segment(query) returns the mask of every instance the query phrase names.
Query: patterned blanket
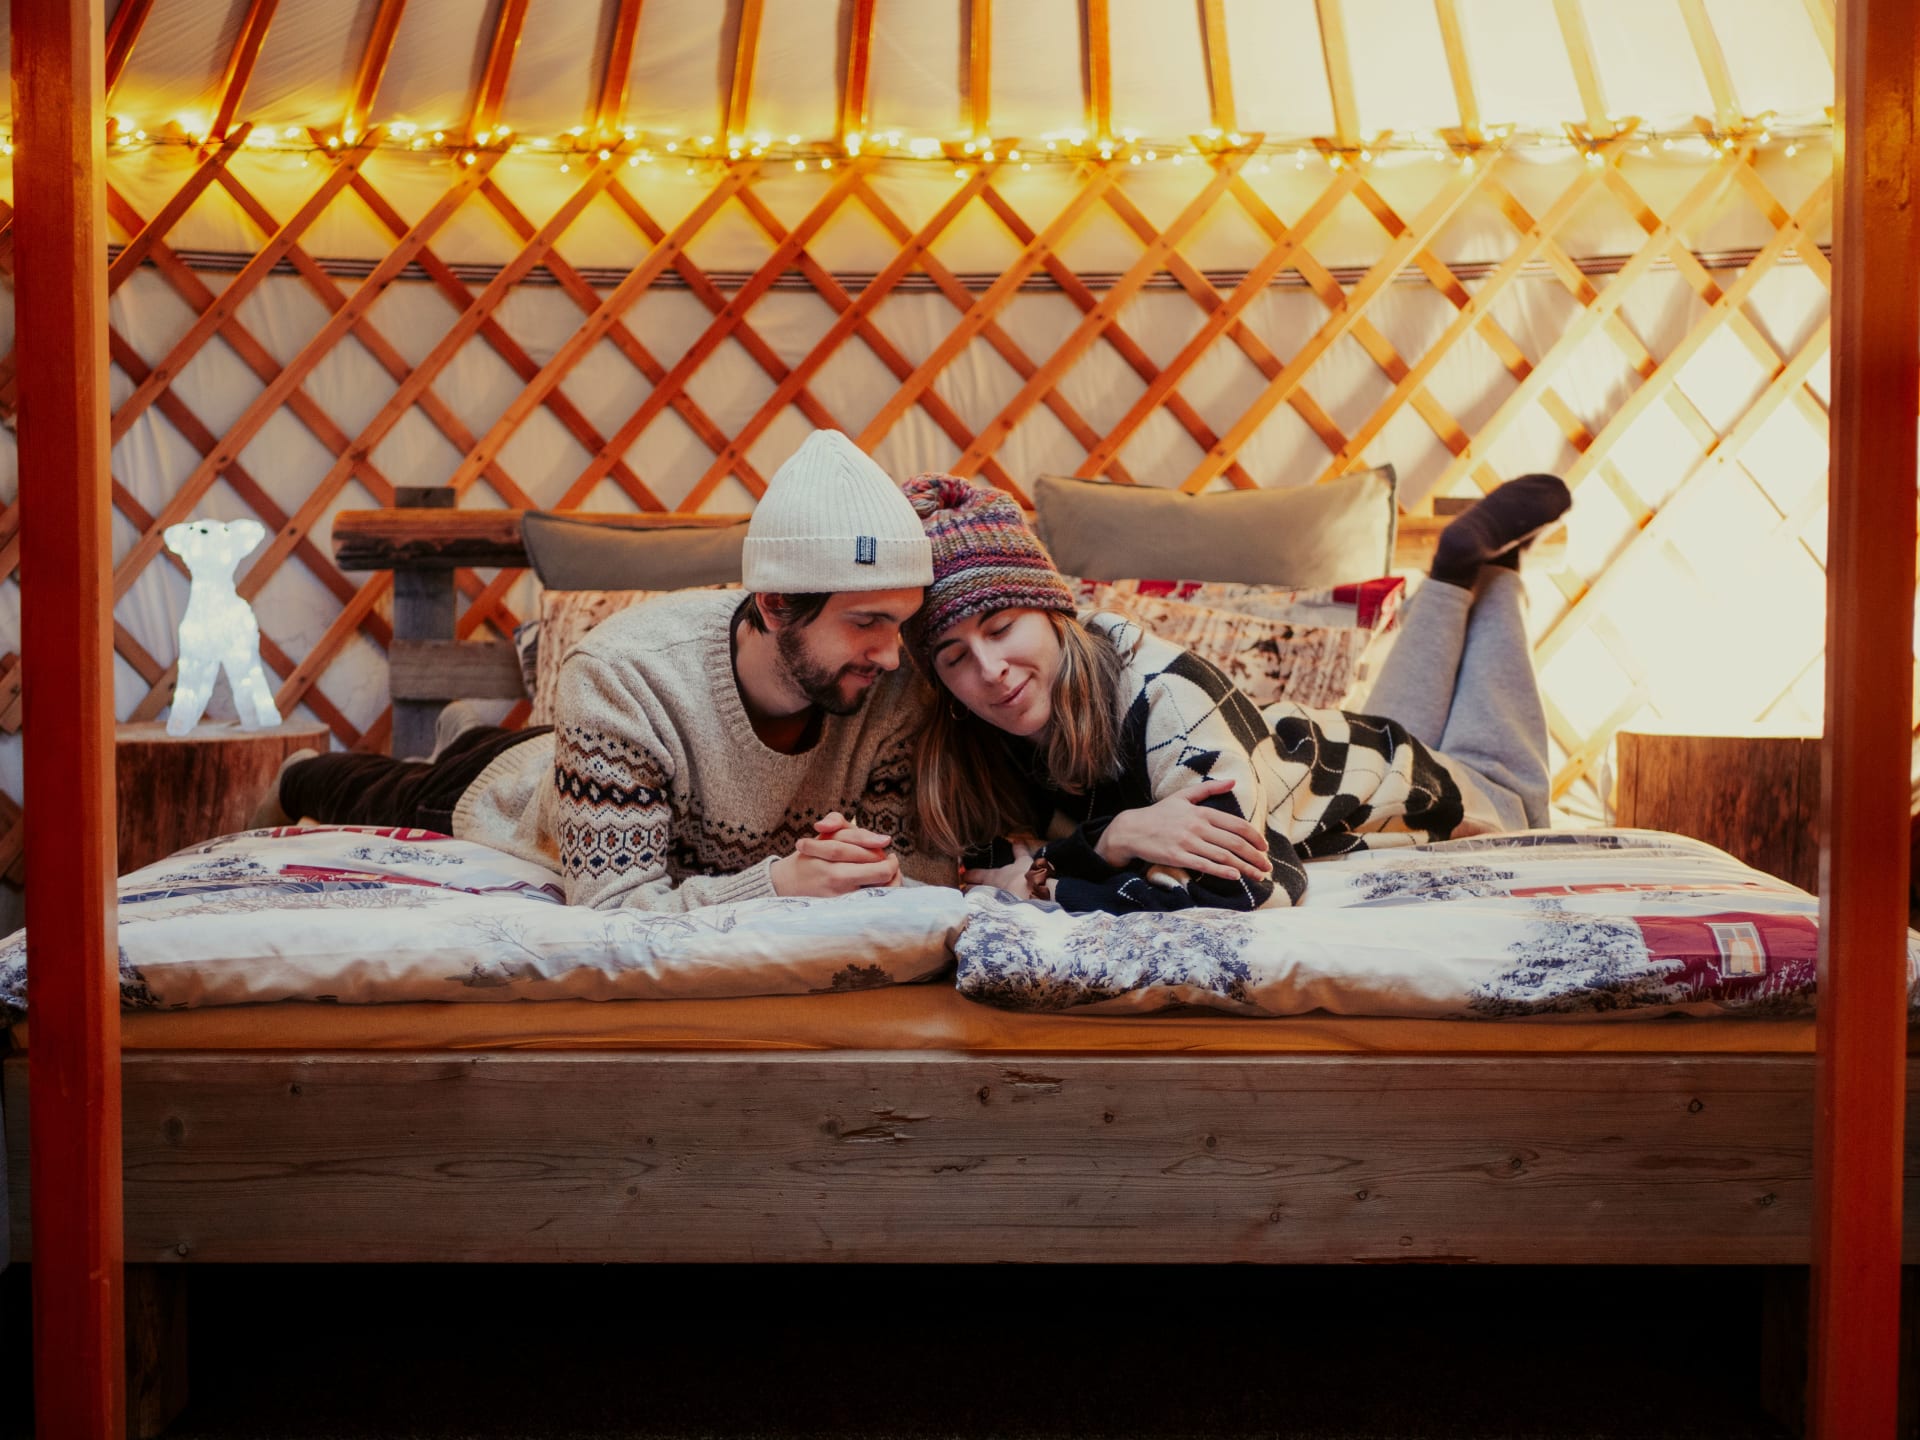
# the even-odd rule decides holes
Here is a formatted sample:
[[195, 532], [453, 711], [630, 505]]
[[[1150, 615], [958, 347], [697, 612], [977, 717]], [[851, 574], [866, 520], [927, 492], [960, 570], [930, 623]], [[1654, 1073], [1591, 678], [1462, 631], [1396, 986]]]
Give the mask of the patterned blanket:
[[[126, 1008], [177, 1009], [294, 999], [337, 1003], [706, 997], [827, 992], [928, 978], [945, 968], [966, 905], [957, 891], [931, 887], [866, 891], [831, 901], [767, 898], [673, 914], [567, 907], [555, 874], [484, 846], [425, 831], [326, 826], [253, 832], [223, 838], [123, 877], [119, 885], [120, 981]], [[0, 1017], [18, 1018], [26, 1004], [26, 931], [0, 942]]]
[[[231, 835], [147, 868], [120, 881], [121, 986], [126, 1007], [175, 1009], [293, 999], [336, 1003], [712, 997], [829, 992], [932, 978], [958, 956], [957, 988], [974, 1000], [1009, 1008], [1116, 1014], [1194, 1005], [1253, 1016], [1308, 1012], [1424, 1017], [1693, 1013], [1782, 1016], [1812, 1009], [1818, 901], [1699, 842], [1649, 831], [1537, 832], [1362, 852], [1311, 863], [1307, 899], [1296, 909], [1080, 917], [984, 888], [872, 890], [834, 900], [764, 899], [669, 915], [566, 907], [553, 874], [485, 847], [429, 832], [328, 826]], [[25, 931], [0, 942], [0, 1018], [17, 1018], [26, 1008]], [[1910, 972], [1920, 983], [1920, 936], [1909, 936]]]
[[[1293, 910], [1078, 916], [981, 887], [970, 892], [971, 914], [956, 943], [959, 990], [976, 1001], [1012, 1009], [1129, 1014], [1190, 1005], [1254, 1016], [1293, 1015], [1319, 1009], [1341, 1014], [1433, 1018], [1689, 1014], [1800, 1015], [1812, 1013], [1818, 936], [1818, 900], [1699, 842], [1667, 833], [1619, 831], [1508, 833], [1314, 861], [1305, 902]], [[1909, 932], [1909, 1005], [1920, 985], [1920, 935]]]

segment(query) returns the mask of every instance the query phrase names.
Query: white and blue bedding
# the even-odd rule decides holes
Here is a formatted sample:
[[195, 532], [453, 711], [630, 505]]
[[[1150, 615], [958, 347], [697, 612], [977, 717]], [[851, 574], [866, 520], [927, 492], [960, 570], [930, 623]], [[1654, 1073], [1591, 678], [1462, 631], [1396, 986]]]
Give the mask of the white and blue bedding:
[[[769, 898], [675, 914], [567, 908], [554, 874], [483, 846], [424, 831], [311, 826], [232, 835], [141, 870], [120, 881], [121, 986], [128, 1008], [177, 1009], [289, 1000], [329, 1003], [684, 998], [817, 993], [931, 979], [957, 961], [955, 984], [965, 997], [1005, 1008], [1116, 1014], [1195, 1006], [1255, 1017], [1306, 1013], [1447, 1018], [1684, 1013], [1776, 1016], [1810, 1013], [1814, 989], [1818, 901], [1699, 842], [1649, 831], [1533, 832], [1353, 854], [1312, 863], [1305, 904], [1268, 911], [1076, 916], [984, 888], [871, 890], [829, 901]], [[25, 1012], [25, 931], [0, 942], [0, 1012]], [[1910, 973], [1920, 978], [1920, 937], [1909, 936]]]

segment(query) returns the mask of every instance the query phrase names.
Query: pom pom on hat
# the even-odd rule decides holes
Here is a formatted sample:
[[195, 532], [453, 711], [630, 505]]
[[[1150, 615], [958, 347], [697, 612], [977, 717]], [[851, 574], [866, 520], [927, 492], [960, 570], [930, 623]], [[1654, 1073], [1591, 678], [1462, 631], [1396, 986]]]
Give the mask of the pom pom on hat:
[[933, 577], [922, 606], [909, 623], [907, 639], [924, 667], [931, 642], [953, 625], [972, 616], [1010, 608], [1027, 608], [1071, 614], [1077, 609], [1072, 592], [1011, 496], [952, 475], [916, 475], [902, 489], [920, 519], [932, 548]]
[[845, 435], [835, 430], [814, 431], [769, 479], [766, 492], [752, 513], [742, 551], [742, 582], [749, 592], [794, 594], [872, 591], [924, 587], [931, 579], [928, 542], [914, 512], [888, 474]]

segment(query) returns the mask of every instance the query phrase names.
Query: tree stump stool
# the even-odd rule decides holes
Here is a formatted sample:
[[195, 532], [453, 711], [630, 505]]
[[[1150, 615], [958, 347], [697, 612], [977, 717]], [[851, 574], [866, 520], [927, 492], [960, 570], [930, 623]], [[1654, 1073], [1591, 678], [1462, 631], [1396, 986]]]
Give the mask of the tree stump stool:
[[1705, 840], [1752, 866], [1814, 893], [1818, 889], [1820, 853], [1818, 832], [1821, 744], [1819, 736], [1725, 736], [1621, 731], [1616, 738], [1618, 785], [1614, 820], [1619, 826], [1666, 830]]
[[116, 726], [116, 764], [118, 873], [124, 875], [186, 847], [247, 827], [256, 801], [289, 755], [303, 748], [325, 752], [331, 744], [330, 731], [324, 725], [287, 723], [272, 729], [244, 731], [235, 723], [203, 723], [183, 737], [169, 736], [161, 722], [135, 722]]

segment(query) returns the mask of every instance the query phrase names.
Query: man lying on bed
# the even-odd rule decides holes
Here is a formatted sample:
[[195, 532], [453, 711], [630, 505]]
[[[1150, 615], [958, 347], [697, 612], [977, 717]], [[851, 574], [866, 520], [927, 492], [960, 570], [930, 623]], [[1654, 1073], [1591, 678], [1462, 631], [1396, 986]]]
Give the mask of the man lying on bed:
[[900, 632], [932, 578], [929, 543], [914, 510], [888, 476], [842, 434], [816, 431], [775, 473], [751, 518], [742, 558], [745, 590], [677, 593], [622, 611], [595, 628], [563, 661], [552, 728], [468, 730], [427, 763], [348, 753], [312, 756], [286, 765], [255, 823], [265, 826], [307, 817], [323, 823], [405, 825], [451, 833], [559, 869], [569, 904], [675, 910], [770, 895], [828, 896], [911, 878], [952, 884], [954, 867], [902, 835], [911, 802], [911, 744], [925, 717], [926, 687], [900, 663]]

